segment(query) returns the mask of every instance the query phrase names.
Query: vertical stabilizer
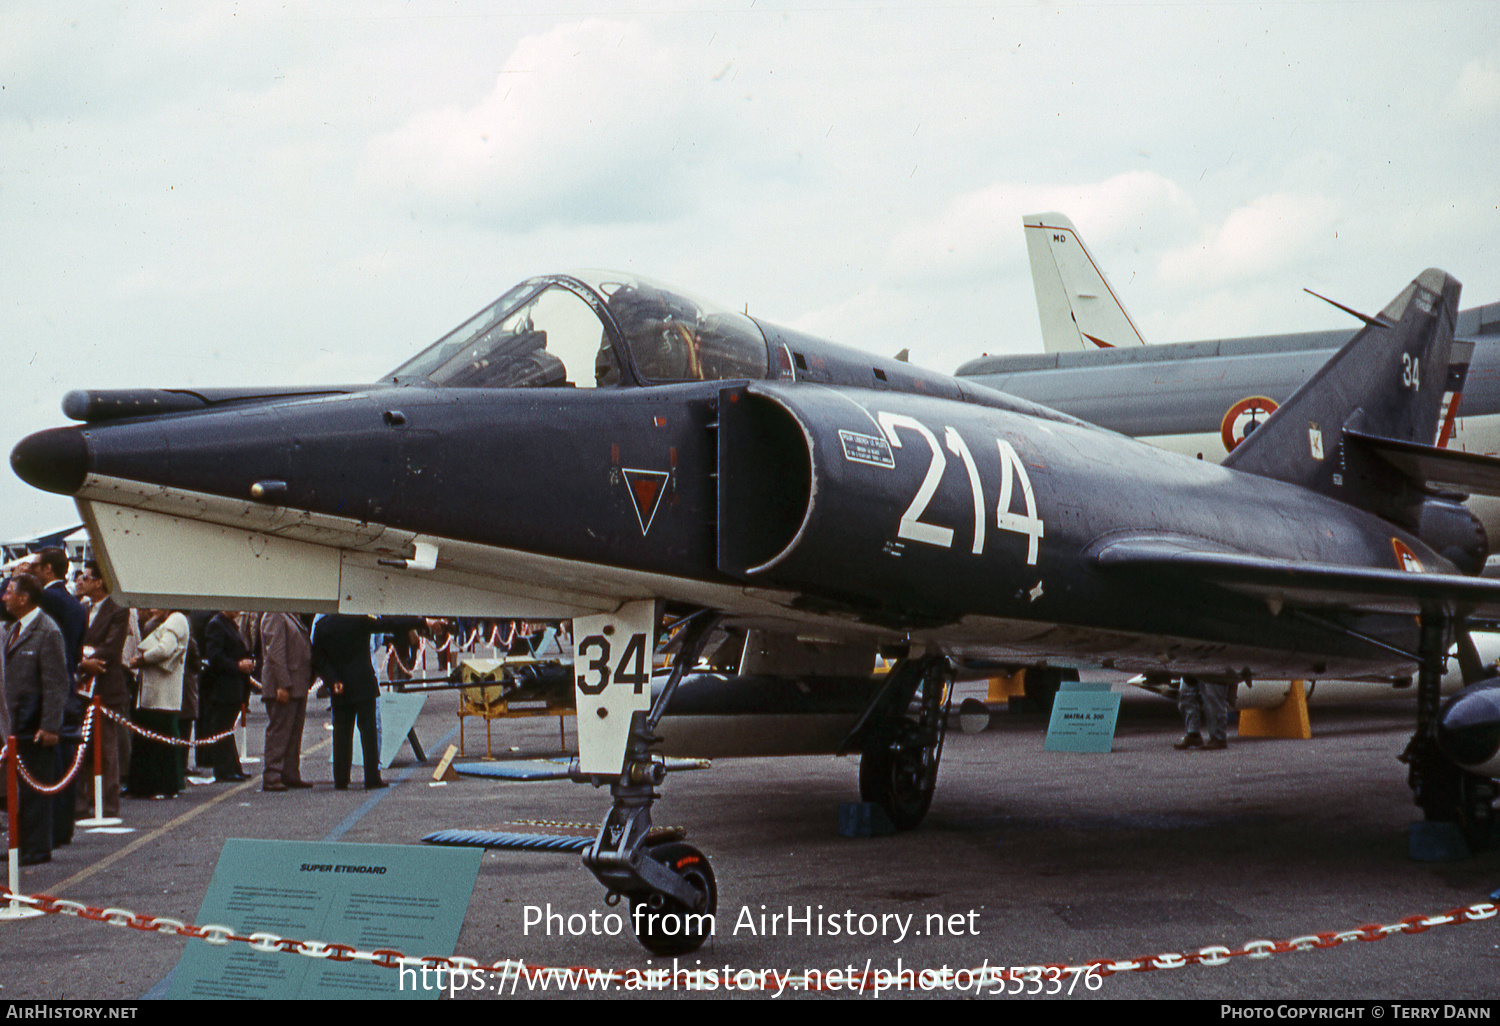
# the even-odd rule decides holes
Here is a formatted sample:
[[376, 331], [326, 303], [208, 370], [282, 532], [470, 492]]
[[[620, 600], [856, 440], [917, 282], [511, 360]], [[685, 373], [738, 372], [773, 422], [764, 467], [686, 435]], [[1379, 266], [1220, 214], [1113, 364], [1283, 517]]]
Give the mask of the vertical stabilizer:
[[1061, 352], [1144, 344], [1144, 340], [1087, 249], [1069, 218], [1054, 212], [1022, 217], [1046, 352]]
[[1440, 437], [1445, 403], [1459, 387], [1471, 347], [1452, 345], [1461, 285], [1442, 270], [1428, 269], [1415, 279], [1296, 392], [1223, 461], [1225, 466], [1299, 485], [1397, 520], [1407, 483], [1369, 449], [1366, 440], [1379, 439], [1430, 447]]

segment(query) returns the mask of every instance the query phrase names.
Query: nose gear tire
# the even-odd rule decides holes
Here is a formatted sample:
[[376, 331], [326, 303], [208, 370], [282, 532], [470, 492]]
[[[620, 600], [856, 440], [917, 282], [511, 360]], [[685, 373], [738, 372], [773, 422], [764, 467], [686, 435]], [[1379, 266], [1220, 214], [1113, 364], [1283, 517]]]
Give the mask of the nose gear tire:
[[717, 903], [716, 881], [708, 859], [696, 847], [680, 842], [671, 842], [650, 848], [647, 854], [687, 881], [700, 896], [698, 908], [688, 908], [676, 899], [666, 898], [658, 909], [652, 909], [646, 895], [631, 895], [631, 920], [638, 942], [653, 954], [664, 956], [689, 954], [699, 949], [712, 935]]

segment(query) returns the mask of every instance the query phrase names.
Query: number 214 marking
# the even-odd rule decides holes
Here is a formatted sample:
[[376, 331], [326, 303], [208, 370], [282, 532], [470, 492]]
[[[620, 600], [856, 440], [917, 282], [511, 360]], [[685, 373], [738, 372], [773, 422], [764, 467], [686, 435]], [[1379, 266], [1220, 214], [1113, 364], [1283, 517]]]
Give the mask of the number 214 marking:
[[[919, 434], [931, 450], [931, 462], [914, 498], [901, 518], [897, 533], [899, 538], [946, 548], [953, 546], [953, 529], [926, 522], [921, 519], [938, 488], [946, 469], [947, 459], [934, 433], [919, 421], [907, 415], [879, 412], [878, 421], [893, 449], [902, 448], [898, 428]], [[1035, 565], [1040, 540], [1044, 533], [1044, 523], [1038, 515], [1034, 491], [1024, 466], [1012, 445], [1006, 440], [996, 438], [1001, 466], [1001, 483], [994, 524], [998, 530], [1018, 533], [1028, 537], [1027, 565]], [[976, 555], [983, 553], [987, 526], [981, 482], [975, 460], [964, 440], [952, 426], [946, 426], [944, 442], [948, 450], [963, 462], [971, 490], [975, 525], [971, 552]], [[1025, 513], [1015, 513], [1010, 510], [1015, 481], [1019, 481], [1025, 508]]]

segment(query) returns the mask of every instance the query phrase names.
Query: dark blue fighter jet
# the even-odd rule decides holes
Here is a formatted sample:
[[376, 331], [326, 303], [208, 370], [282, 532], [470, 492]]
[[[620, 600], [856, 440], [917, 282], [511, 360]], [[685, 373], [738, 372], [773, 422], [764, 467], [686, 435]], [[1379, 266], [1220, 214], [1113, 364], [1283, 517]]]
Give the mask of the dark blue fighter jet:
[[[651, 807], [664, 776], [653, 733], [687, 672], [706, 659], [741, 701], [769, 714], [818, 711], [820, 698], [851, 710], [841, 745], [861, 752], [861, 791], [906, 828], [923, 818], [937, 777], [948, 679], [965, 660], [1015, 666], [1101, 665], [1159, 675], [1242, 681], [1258, 677], [1418, 678], [1419, 716], [1407, 757], [1415, 799], [1429, 818], [1457, 822], [1477, 844], [1491, 836], [1500, 733], [1497, 683], [1477, 683], [1440, 711], [1438, 681], [1452, 644], [1465, 659], [1469, 626], [1500, 616], [1500, 582], [1480, 577], [1490, 545], [1462, 496], [1500, 493], [1500, 461], [1432, 447], [1443, 397], [1468, 364], [1452, 337], [1460, 284], [1439, 270], [1424, 271], [1220, 465], [1176, 456], [1015, 397], [779, 328], [629, 275], [592, 272], [527, 280], [375, 385], [272, 391], [243, 389], [70, 392], [63, 410], [81, 424], [32, 434], [11, 453], [15, 472], [36, 487], [74, 496], [107, 568], [129, 601], [148, 605], [574, 618], [580, 742], [575, 778], [610, 784], [615, 801], [584, 861], [614, 895], [630, 899], [638, 937], [655, 952], [692, 951], [707, 933], [670, 920], [713, 911], [716, 886], [706, 858], [681, 842], [647, 845]], [[652, 697], [652, 655], [664, 643], [676, 649], [672, 678]], [[899, 659], [888, 675], [869, 676], [877, 649]]]

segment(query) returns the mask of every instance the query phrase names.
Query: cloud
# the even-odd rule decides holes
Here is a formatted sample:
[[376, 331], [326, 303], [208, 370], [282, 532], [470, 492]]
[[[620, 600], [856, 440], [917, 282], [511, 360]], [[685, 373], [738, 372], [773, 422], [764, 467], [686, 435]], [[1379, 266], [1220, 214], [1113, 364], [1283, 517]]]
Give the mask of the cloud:
[[888, 259], [899, 275], [917, 280], [951, 276], [991, 275], [1000, 267], [1025, 260], [1020, 221], [1023, 215], [1058, 210], [1071, 218], [1091, 245], [1127, 240], [1139, 246], [1143, 238], [1179, 237], [1193, 217], [1193, 204], [1185, 192], [1170, 179], [1150, 171], [1131, 171], [1094, 183], [1079, 185], [1050, 185], [1023, 183], [996, 183], [956, 197], [937, 217], [904, 230], [891, 244]]
[[1484, 128], [1491, 128], [1494, 116], [1500, 112], [1500, 71], [1492, 61], [1475, 59], [1466, 62], [1460, 70], [1457, 81], [1448, 99], [1448, 109], [1455, 117], [1464, 122], [1478, 122], [1484, 120]]
[[401, 128], [373, 139], [366, 156], [366, 172], [386, 189], [398, 188], [415, 203], [511, 230], [528, 230], [547, 223], [617, 223], [673, 217], [690, 201], [690, 168], [710, 158], [720, 145], [715, 120], [706, 109], [712, 79], [673, 47], [658, 43], [639, 24], [590, 19], [523, 38], [505, 63], [491, 91], [472, 107], [450, 106], [417, 112]]
[[1256, 278], [1313, 260], [1327, 248], [1339, 216], [1336, 204], [1321, 196], [1279, 192], [1265, 195], [1232, 211], [1218, 226], [1207, 227], [1193, 243], [1166, 252], [1161, 259], [1160, 274], [1172, 286], [1209, 286]]

